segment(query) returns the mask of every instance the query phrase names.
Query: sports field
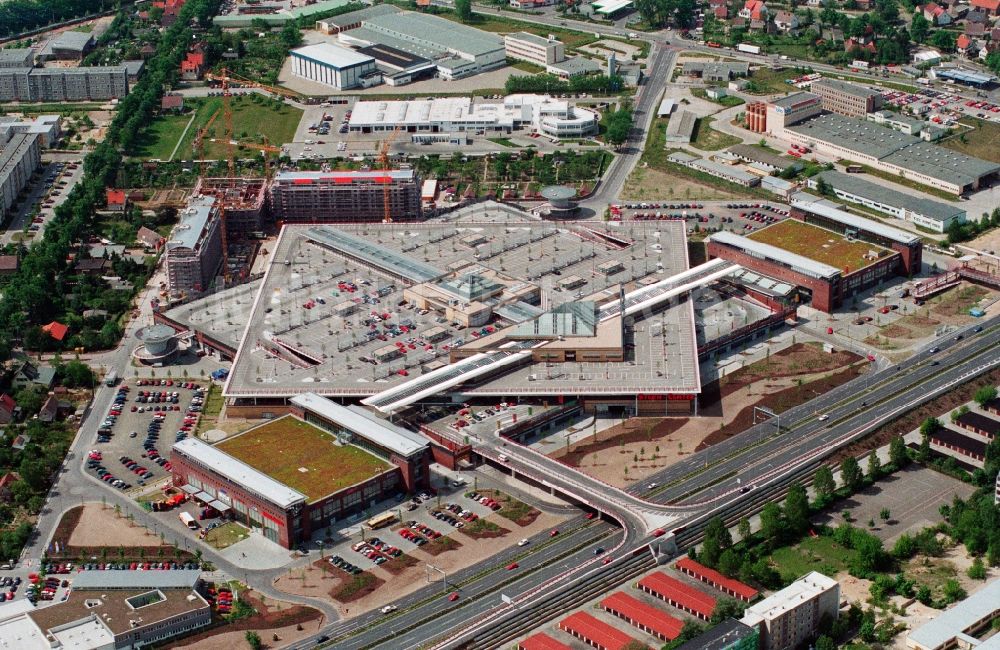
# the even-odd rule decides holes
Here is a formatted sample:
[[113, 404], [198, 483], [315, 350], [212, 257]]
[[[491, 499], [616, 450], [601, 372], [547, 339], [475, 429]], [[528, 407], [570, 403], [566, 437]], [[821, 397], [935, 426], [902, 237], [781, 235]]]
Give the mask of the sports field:
[[389, 469], [390, 465], [366, 451], [350, 445], [338, 446], [333, 435], [289, 415], [244, 432], [219, 444], [219, 449], [305, 495], [310, 502], [367, 479]]
[[775, 246], [818, 262], [832, 266], [849, 273], [872, 264], [875, 260], [866, 258], [872, 250], [881, 255], [890, 251], [875, 245], [848, 239], [837, 233], [792, 219], [787, 219], [747, 235], [750, 239]]

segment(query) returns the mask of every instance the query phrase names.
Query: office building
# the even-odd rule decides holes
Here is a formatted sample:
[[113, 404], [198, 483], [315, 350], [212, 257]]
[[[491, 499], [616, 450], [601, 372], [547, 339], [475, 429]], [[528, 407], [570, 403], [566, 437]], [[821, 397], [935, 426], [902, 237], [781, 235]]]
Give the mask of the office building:
[[293, 75], [340, 89], [347, 89], [359, 87], [367, 87], [381, 83], [381, 76], [376, 67], [374, 58], [346, 48], [324, 43], [302, 47], [291, 51], [291, 70]]
[[281, 172], [276, 175], [270, 187], [270, 207], [275, 220], [285, 223], [304, 223], [357, 222], [361, 221], [382, 222], [385, 215], [384, 201], [386, 184], [389, 189], [389, 211], [393, 221], [417, 220], [421, 217], [420, 180], [412, 170], [400, 170], [386, 171], [375, 170], [367, 172], [353, 171], [319, 172]]
[[409, 133], [456, 133], [473, 131], [510, 133], [522, 129], [531, 129], [553, 137], [580, 137], [596, 133], [599, 125], [599, 115], [594, 111], [577, 107], [568, 102], [541, 95], [519, 94], [505, 97], [502, 103], [475, 103], [469, 97], [453, 97], [424, 100], [394, 101], [360, 101], [356, 103], [349, 121], [349, 129], [353, 132], [369, 133], [394, 130], [398, 127]]
[[506, 56], [513, 59], [531, 62], [544, 67], [550, 64], [561, 62], [565, 57], [563, 43], [553, 37], [542, 37], [526, 32], [517, 32], [504, 36], [504, 43]]
[[1000, 579], [995, 579], [979, 591], [945, 611], [939, 613], [932, 619], [918, 628], [909, 632], [906, 641], [906, 648], [913, 650], [948, 650], [952, 648], [997, 648], [998, 636], [990, 636], [992, 624], [1000, 615]]
[[[304, 393], [291, 399], [291, 414], [258, 426], [213, 446], [191, 437], [176, 443], [171, 449], [173, 484], [191, 495], [197, 501], [227, 513], [237, 520], [261, 530], [266, 538], [286, 548], [293, 548], [317, 532], [364, 510], [376, 502], [397, 494], [429, 488], [430, 442], [418, 434], [392, 424], [357, 406], [345, 407], [313, 393]], [[271, 453], [279, 447], [281, 454]]]
[[10, 48], [8, 49], [0, 49], [0, 68], [31, 68], [34, 64], [34, 51], [30, 48]]
[[811, 83], [810, 91], [820, 97], [823, 110], [851, 117], [864, 117], [868, 114], [879, 110], [883, 103], [883, 98], [880, 92], [863, 86], [835, 79], [822, 78]]
[[8, 128], [6, 137], [4, 129], [0, 128], [0, 178], [0, 222], [6, 222], [9, 217], [9, 212], [20, 194], [29, 182], [32, 174], [40, 165], [40, 135], [32, 133], [13, 132]]
[[832, 621], [836, 619], [839, 613], [840, 589], [837, 581], [817, 572], [811, 572], [778, 592], [745, 610], [741, 623], [759, 629], [761, 650], [793, 650], [814, 637], [824, 616]]
[[727, 165], [690, 155], [684, 152], [674, 152], [668, 156], [668, 161], [705, 173], [718, 177], [730, 182], [747, 187], [755, 186], [760, 184], [760, 176], [749, 173], [734, 165]]
[[85, 650], [129, 650], [164, 644], [168, 640], [212, 624], [211, 606], [202, 595], [199, 570], [172, 570], [168, 571], [83, 571], [75, 575], [73, 589], [66, 599], [46, 607], [35, 608], [25, 599], [5, 605], [0, 613], [0, 638], [6, 646], [20, 650], [43, 650], [64, 649]]
[[42, 102], [49, 101], [99, 101], [124, 97], [129, 92], [128, 69], [125, 65], [69, 68], [0, 68], [0, 101]]
[[[767, 104], [766, 116], [763, 127], [766, 131], [777, 135], [783, 132], [786, 127], [822, 113], [822, 100], [818, 95], [808, 92], [797, 92], [772, 101]], [[754, 132], [764, 132], [754, 128]]]
[[218, 209], [215, 198], [211, 196], [198, 196], [191, 199], [186, 207], [180, 211], [179, 220], [166, 244], [166, 265], [169, 290], [175, 295], [203, 292], [209, 289], [222, 261], [222, 236]]
[[342, 44], [358, 48], [379, 45], [386, 45], [435, 62], [439, 76], [446, 80], [456, 79], [503, 66], [507, 62], [503, 40], [497, 35], [480, 30], [429, 14], [405, 11], [371, 16], [362, 20], [360, 27], [339, 32], [338, 39]]
[[831, 170], [822, 172], [807, 181], [809, 187], [816, 189], [820, 180], [824, 181], [838, 198], [863, 205], [870, 208], [935, 232], [944, 233], [954, 222], [963, 223], [966, 219], [966, 211], [956, 204], [948, 203], [917, 197], [911, 194], [894, 190], [883, 185], [868, 181], [856, 175]]

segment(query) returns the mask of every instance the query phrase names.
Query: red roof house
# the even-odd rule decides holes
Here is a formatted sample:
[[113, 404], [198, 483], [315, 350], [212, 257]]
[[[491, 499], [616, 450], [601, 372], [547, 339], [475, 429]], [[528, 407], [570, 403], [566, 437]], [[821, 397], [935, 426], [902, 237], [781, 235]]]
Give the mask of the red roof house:
[[657, 637], [664, 641], [672, 641], [679, 636], [683, 627], [684, 622], [655, 607], [652, 607], [630, 595], [620, 591], [614, 593], [602, 600], [600, 604], [601, 608], [628, 622], [644, 631]]
[[706, 621], [710, 619], [715, 608], [716, 601], [714, 597], [662, 572], [658, 571], [651, 574], [640, 580], [638, 584], [639, 588], [665, 601], [672, 606], [676, 608], [694, 615]]
[[186, 80], [195, 80], [200, 79], [203, 73], [205, 62], [204, 52], [189, 52], [181, 63], [181, 77]]
[[106, 204], [108, 210], [121, 211], [125, 211], [127, 204], [127, 199], [125, 191], [121, 189], [108, 188], [106, 191]]
[[983, 10], [994, 15], [1000, 15], [1000, 0], [971, 0], [971, 6], [975, 8]]
[[728, 577], [715, 570], [705, 566], [689, 557], [684, 557], [677, 562], [675, 566], [679, 570], [728, 594], [745, 602], [752, 602], [759, 595], [757, 590], [737, 580]]
[[69, 327], [56, 321], [52, 321], [41, 328], [43, 332], [47, 333], [52, 338], [57, 341], [62, 341], [68, 332]]
[[14, 472], [8, 472], [1, 477], [0, 478], [0, 499], [6, 502], [10, 501], [12, 497], [11, 490], [11, 485], [20, 478], [18, 474]]
[[722, 6], [715, 7], [714, 12], [717, 19], [723, 20], [728, 18], [728, 7]]
[[8, 424], [13, 418], [16, 407], [17, 409], [16, 403], [12, 397], [6, 393], [0, 394], [0, 424]]
[[973, 43], [972, 39], [967, 35], [963, 33], [959, 35], [956, 41], [956, 47], [959, 52], [966, 52]]
[[635, 640], [618, 629], [600, 620], [586, 612], [578, 611], [563, 619], [559, 624], [560, 629], [595, 647], [611, 650], [621, 650]]

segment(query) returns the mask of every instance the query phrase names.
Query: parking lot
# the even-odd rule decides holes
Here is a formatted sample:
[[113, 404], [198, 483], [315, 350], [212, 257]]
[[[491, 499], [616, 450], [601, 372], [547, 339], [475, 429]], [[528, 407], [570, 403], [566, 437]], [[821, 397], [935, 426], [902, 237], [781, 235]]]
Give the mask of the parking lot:
[[[154, 483], [169, 476], [169, 447], [173, 442], [187, 437], [196, 427], [205, 392], [204, 387], [192, 382], [166, 379], [137, 379], [121, 384], [111, 408], [98, 430], [95, 448], [88, 453], [87, 469], [112, 486], [124, 491]], [[159, 437], [165, 432], [167, 440], [162, 442]]]
[[908, 109], [915, 114], [920, 114], [927, 119], [939, 125], [950, 126], [964, 116], [973, 116], [988, 120], [1000, 121], [1000, 106], [985, 100], [971, 100], [958, 95], [929, 89], [924, 89], [915, 94], [898, 91], [887, 90], [882, 93], [886, 103], [902, 109]]
[[740, 234], [746, 234], [782, 220], [788, 216], [788, 209], [779, 205], [765, 202], [745, 203], [627, 203], [611, 206], [612, 220], [645, 222], [658, 221], [685, 221], [687, 225], [687, 232], [694, 232], [696, 226], [701, 229], [725, 230]]
[[3, 244], [11, 242], [15, 237], [27, 229], [28, 237], [40, 237], [48, 220], [54, 216], [54, 211], [65, 199], [77, 181], [82, 177], [83, 167], [80, 160], [71, 162], [53, 162], [41, 165], [22, 195], [19, 208], [12, 208], [13, 217], [2, 237]]

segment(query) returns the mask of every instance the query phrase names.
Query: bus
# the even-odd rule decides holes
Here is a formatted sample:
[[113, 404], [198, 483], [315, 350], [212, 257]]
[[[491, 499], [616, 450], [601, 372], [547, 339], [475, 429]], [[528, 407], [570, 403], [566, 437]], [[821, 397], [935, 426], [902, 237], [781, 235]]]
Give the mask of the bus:
[[369, 519], [367, 522], [368, 527], [372, 529], [376, 529], [384, 527], [394, 523], [397, 519], [396, 513], [391, 512], [386, 512]]
[[106, 386], [111, 387], [115, 386], [117, 382], [118, 376], [116, 370], [113, 369], [106, 375], [105, 380]]

